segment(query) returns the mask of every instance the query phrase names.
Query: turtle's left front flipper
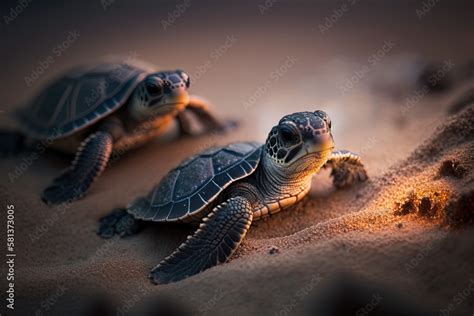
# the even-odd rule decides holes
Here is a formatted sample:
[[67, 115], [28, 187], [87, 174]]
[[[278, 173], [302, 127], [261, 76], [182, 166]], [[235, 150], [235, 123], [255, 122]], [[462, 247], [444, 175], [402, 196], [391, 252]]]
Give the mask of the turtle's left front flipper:
[[365, 181], [368, 178], [366, 170], [361, 160], [360, 156], [352, 152], [345, 150], [341, 150], [337, 151], [334, 151], [329, 159], [323, 167], [325, 168], [330, 167], [332, 168], [331, 175], [333, 178], [333, 184], [338, 188], [342, 188], [350, 185], [358, 181], [361, 182]]
[[54, 180], [52, 184], [43, 191], [42, 197], [43, 201], [49, 204], [56, 204], [76, 200], [82, 197], [94, 181], [104, 170], [109, 160], [113, 146], [113, 138], [111, 134], [105, 131], [99, 131], [90, 135], [81, 145], [77, 152], [74, 160], [69, 168], [61, 175]]
[[253, 217], [251, 203], [245, 197], [233, 197], [214, 208], [212, 212], [204, 218], [197, 231], [184, 242], [176, 251], [166, 258], [152, 270], [149, 277], [153, 283], [158, 284], [168, 283], [178, 281], [221, 263], [224, 263], [238, 247], [245, 236], [251, 224]]

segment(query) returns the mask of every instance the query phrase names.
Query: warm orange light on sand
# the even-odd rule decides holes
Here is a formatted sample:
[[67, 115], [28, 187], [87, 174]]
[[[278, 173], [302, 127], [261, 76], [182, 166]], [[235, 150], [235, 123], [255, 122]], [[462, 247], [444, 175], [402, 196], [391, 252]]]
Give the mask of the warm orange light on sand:
[[435, 218], [442, 218], [444, 213], [443, 211], [451, 194], [445, 188], [437, 189], [434, 187], [419, 187], [421, 188], [416, 188], [411, 191], [400, 201], [395, 202], [395, 215], [417, 214], [424, 217]]

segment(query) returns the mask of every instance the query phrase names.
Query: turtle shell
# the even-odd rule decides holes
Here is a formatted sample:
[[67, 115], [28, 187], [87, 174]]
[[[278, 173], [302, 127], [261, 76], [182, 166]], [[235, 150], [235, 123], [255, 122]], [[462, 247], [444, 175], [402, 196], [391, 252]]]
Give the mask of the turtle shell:
[[27, 106], [16, 113], [23, 130], [27, 135], [37, 139], [58, 139], [72, 134], [94, 123], [120, 108], [127, 100], [136, 86], [151, 70], [143, 65], [121, 62], [123, 63], [104, 63], [76, 68], [64, 74], [52, 82]]
[[148, 195], [137, 199], [129, 205], [128, 212], [138, 219], [153, 221], [176, 221], [184, 219], [200, 212], [211, 202], [227, 187], [232, 183], [253, 173], [259, 164], [262, 148], [261, 144], [250, 142], [232, 143], [225, 147], [213, 148], [203, 152], [184, 161], [179, 166], [168, 173], [153, 189]]

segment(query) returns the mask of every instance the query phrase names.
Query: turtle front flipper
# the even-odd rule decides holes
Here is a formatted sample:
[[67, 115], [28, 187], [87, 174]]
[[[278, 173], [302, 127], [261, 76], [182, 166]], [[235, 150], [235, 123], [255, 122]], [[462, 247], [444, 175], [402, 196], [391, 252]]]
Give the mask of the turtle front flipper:
[[61, 175], [54, 180], [52, 184], [43, 191], [42, 197], [43, 201], [49, 204], [54, 204], [73, 201], [82, 197], [94, 181], [104, 170], [109, 160], [113, 146], [113, 138], [110, 133], [103, 131], [99, 131], [90, 135], [81, 145], [77, 152], [74, 160], [69, 168]]
[[209, 104], [203, 99], [199, 97], [195, 96], [191, 96], [191, 97], [186, 109], [194, 114], [198, 118], [199, 122], [203, 124], [206, 128], [208, 130], [226, 132], [233, 129], [237, 126], [237, 122], [233, 120], [229, 120], [223, 121], [219, 119], [214, 115], [210, 109]]
[[338, 188], [342, 188], [351, 185], [357, 181], [362, 182], [368, 179], [366, 170], [361, 160], [360, 156], [354, 153], [347, 150], [340, 150], [338, 151], [334, 151], [329, 159], [323, 167], [325, 168], [330, 167], [332, 168], [331, 175], [333, 178], [333, 184]]
[[251, 224], [253, 218], [253, 214], [251, 204], [246, 198], [240, 197], [233, 197], [216, 207], [204, 218], [197, 231], [184, 242], [176, 251], [166, 258], [152, 270], [149, 277], [154, 284], [161, 284], [178, 281], [226, 261], [237, 248], [240, 244], [245, 236]]
[[183, 111], [184, 112], [180, 112], [177, 116], [177, 120], [179, 128], [179, 130], [182, 136], [192, 136], [197, 134], [193, 129], [192, 122], [188, 116], [188, 113]]

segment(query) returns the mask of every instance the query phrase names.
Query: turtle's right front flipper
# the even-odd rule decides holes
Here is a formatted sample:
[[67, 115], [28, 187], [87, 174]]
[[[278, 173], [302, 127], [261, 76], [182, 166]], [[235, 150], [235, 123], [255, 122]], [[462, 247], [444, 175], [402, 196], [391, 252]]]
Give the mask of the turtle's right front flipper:
[[253, 217], [253, 213], [251, 204], [245, 197], [233, 197], [216, 207], [208, 216], [204, 218], [198, 230], [183, 243], [175, 252], [165, 259], [152, 270], [149, 276], [153, 283], [158, 284], [168, 283], [178, 281], [226, 261], [237, 248], [240, 244], [245, 236], [251, 224]]
[[76, 154], [76, 156], [70, 167], [61, 175], [54, 180], [52, 184], [43, 191], [42, 197], [43, 201], [49, 204], [54, 204], [73, 201], [82, 197], [94, 181], [104, 170], [109, 160], [113, 146], [113, 138], [110, 133], [103, 131], [99, 131], [90, 135], [81, 145]]
[[[218, 119], [210, 109], [209, 104], [203, 99], [199, 97], [195, 96], [191, 96], [190, 100], [187, 106], [186, 110], [190, 111], [196, 115], [198, 119], [206, 128], [209, 131], [227, 132], [233, 129], [238, 125], [236, 121], [232, 120], [222, 120]], [[179, 119], [180, 124], [182, 128], [184, 127], [184, 132], [186, 135], [186, 127], [187, 126], [183, 126], [183, 120], [182, 115]]]
[[368, 177], [367, 172], [363, 163], [359, 155], [350, 151], [346, 150], [339, 150], [333, 152], [330, 158], [323, 167], [325, 168], [332, 167], [331, 175], [333, 178], [333, 184], [338, 188], [343, 188], [347, 186], [351, 185], [356, 182], [361, 182], [366, 181]]

